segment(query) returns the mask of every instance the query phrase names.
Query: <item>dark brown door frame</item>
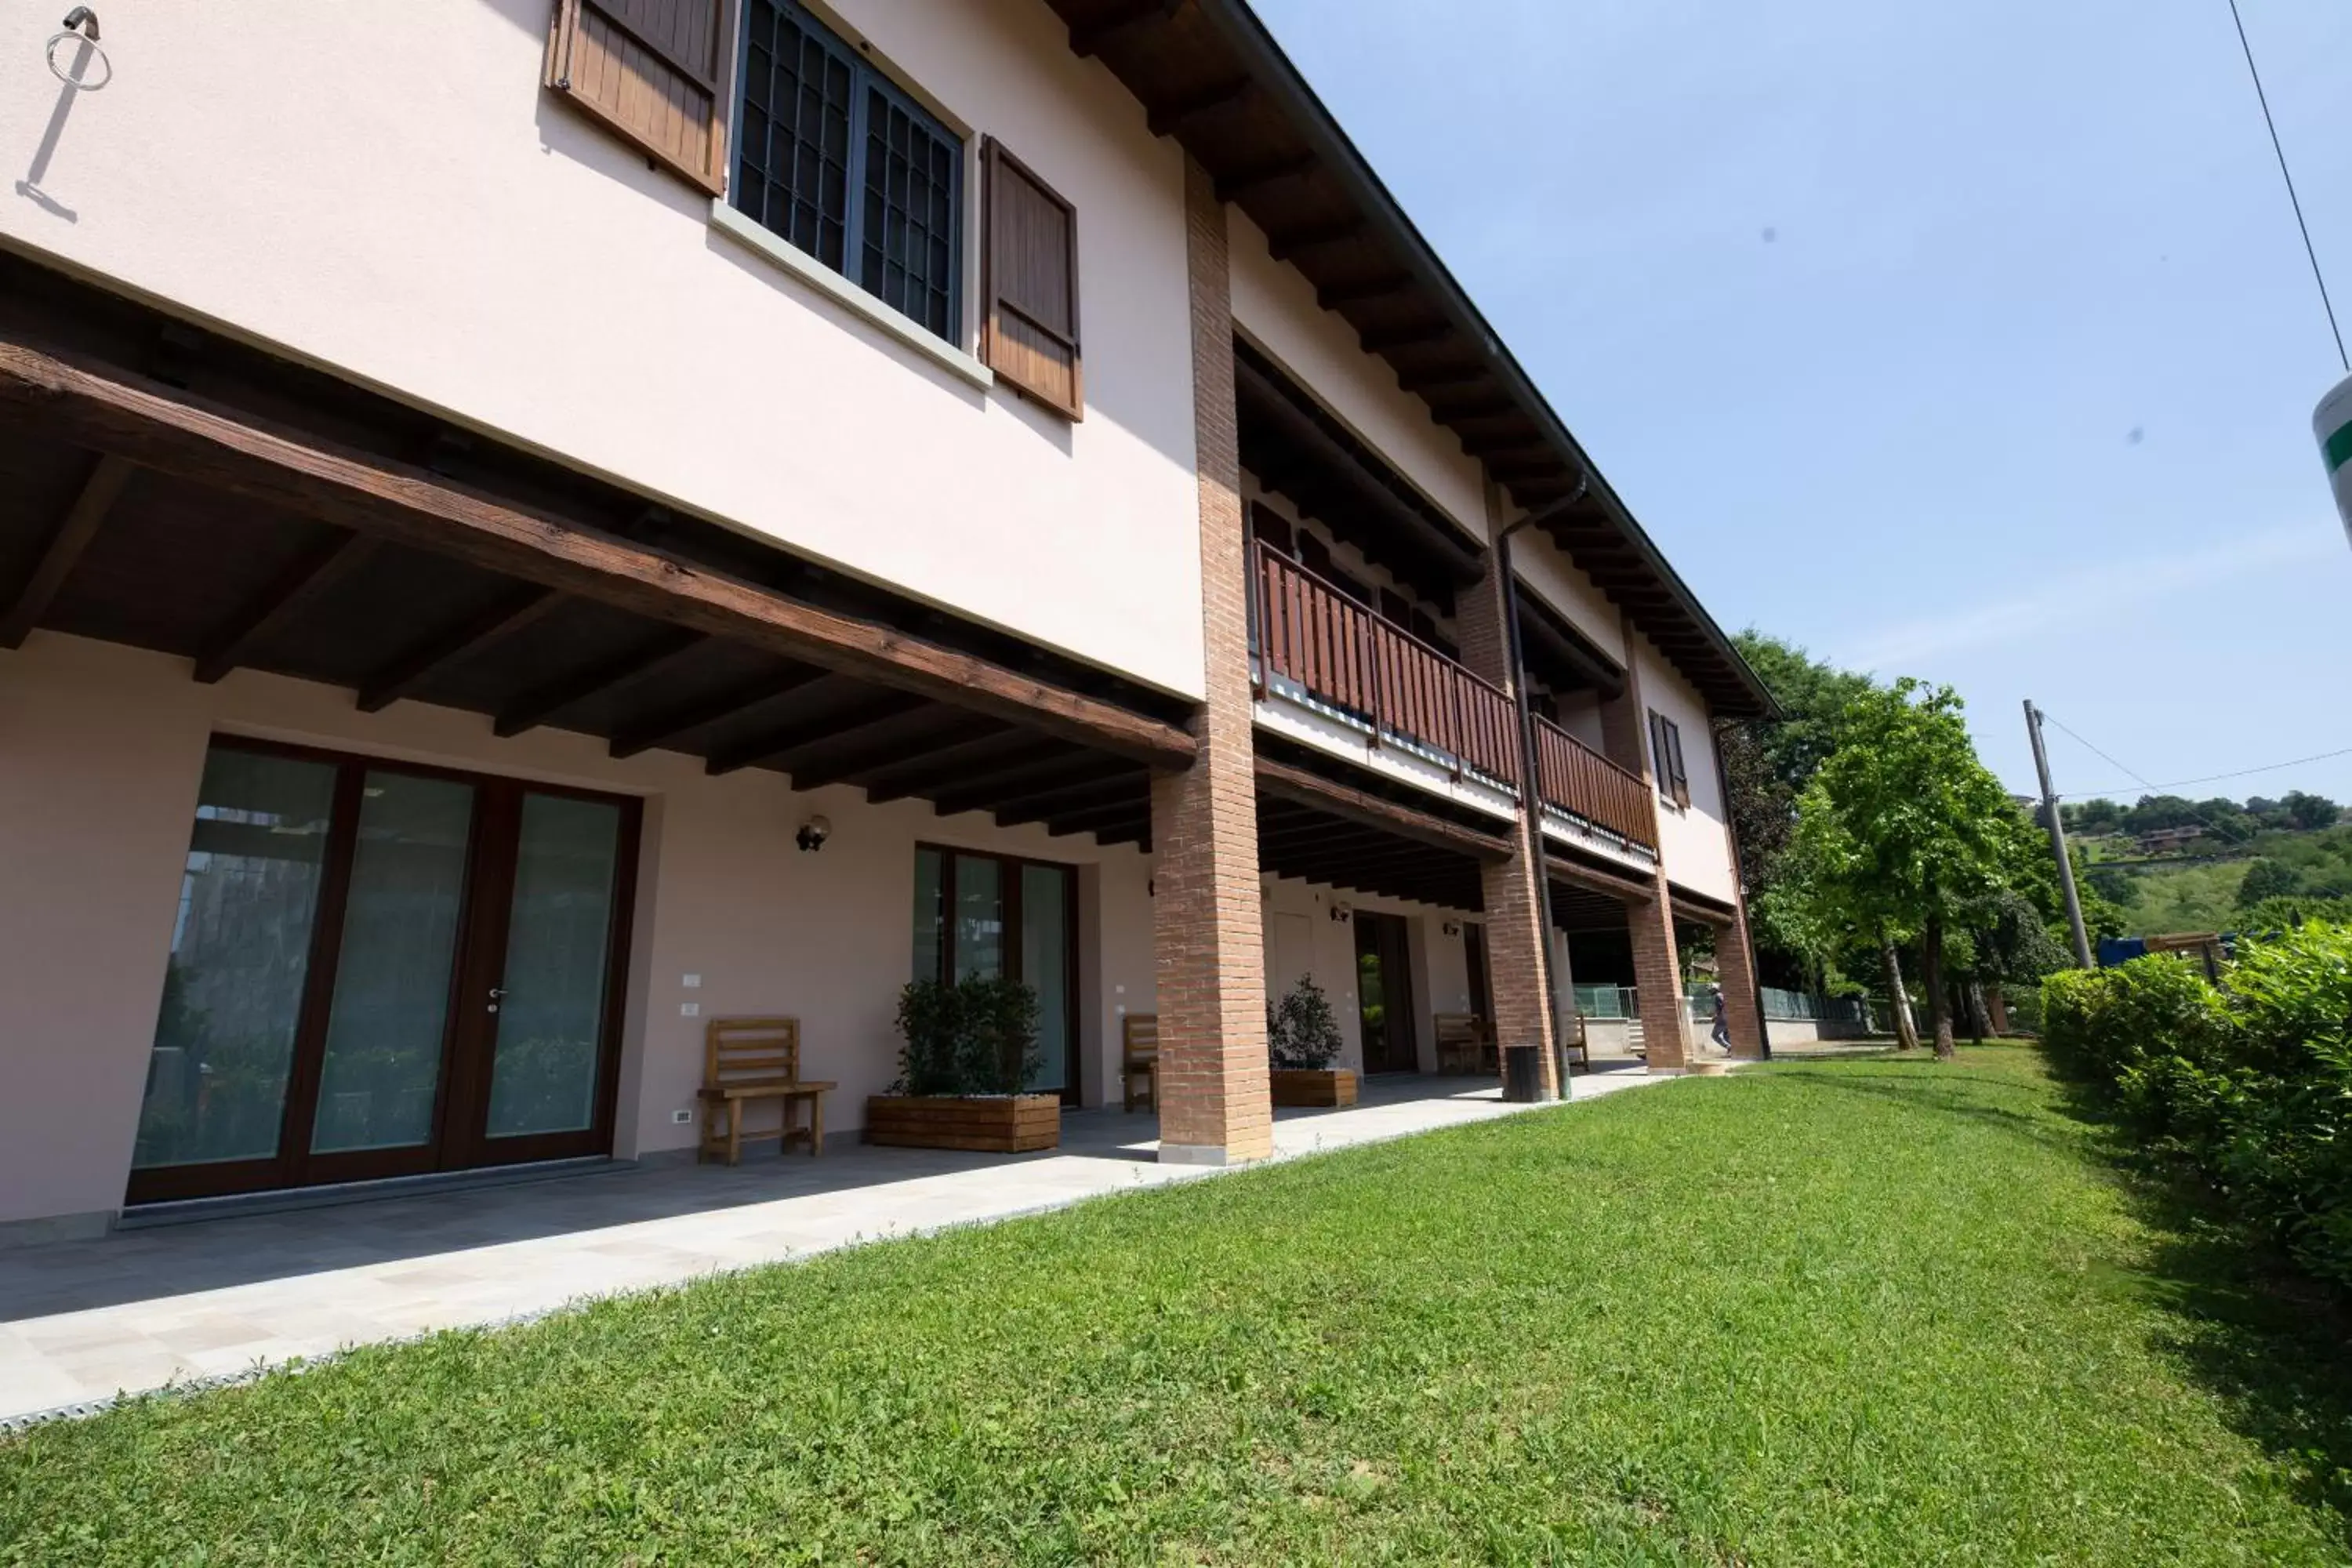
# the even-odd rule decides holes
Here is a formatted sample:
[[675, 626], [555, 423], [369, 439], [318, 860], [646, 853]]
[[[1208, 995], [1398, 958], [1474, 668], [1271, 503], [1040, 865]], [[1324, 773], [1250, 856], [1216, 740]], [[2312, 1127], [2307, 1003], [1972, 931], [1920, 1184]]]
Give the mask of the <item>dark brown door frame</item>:
[[[1417, 1005], [1411, 979], [1410, 929], [1406, 917], [1357, 910], [1351, 917], [1356, 923], [1358, 1011], [1366, 1073], [1419, 1071]], [[1380, 967], [1382, 1012], [1379, 1063], [1373, 1061], [1373, 1040], [1363, 1028], [1361, 959], [1368, 947]]]
[[[132, 1169], [126, 1185], [128, 1205], [370, 1180], [407, 1174], [610, 1152], [616, 1116], [619, 1058], [626, 1000], [627, 967], [643, 805], [634, 797], [394, 759], [217, 733], [207, 746], [303, 759], [336, 767], [329, 833], [275, 1154], [257, 1159]], [[465, 784], [475, 790], [461, 910], [454, 944], [430, 1142], [407, 1148], [315, 1153], [310, 1149], [365, 779], [372, 769]], [[621, 813], [593, 1121], [586, 1131], [488, 1140], [480, 1134], [487, 1109], [487, 1052], [496, 1035], [463, 1016], [479, 976], [502, 965], [521, 799], [530, 793], [614, 804]], [[490, 886], [484, 871], [495, 878], [502, 859], [504, 882]], [[502, 818], [498, 833], [485, 826], [496, 816]]]
[[941, 855], [940, 897], [942, 909], [938, 980], [949, 982], [954, 976], [955, 885], [957, 856], [993, 860], [999, 864], [999, 890], [1004, 931], [1003, 955], [1007, 973], [1019, 974], [1023, 964], [1020, 870], [1028, 866], [1061, 873], [1065, 883], [1065, 902], [1066, 1058], [1060, 1097], [1066, 1106], [1080, 1103], [1083, 1038], [1079, 975], [1080, 952], [1078, 867], [1073, 864], [1033, 858], [991, 850], [919, 839], [917, 852], [927, 850]]

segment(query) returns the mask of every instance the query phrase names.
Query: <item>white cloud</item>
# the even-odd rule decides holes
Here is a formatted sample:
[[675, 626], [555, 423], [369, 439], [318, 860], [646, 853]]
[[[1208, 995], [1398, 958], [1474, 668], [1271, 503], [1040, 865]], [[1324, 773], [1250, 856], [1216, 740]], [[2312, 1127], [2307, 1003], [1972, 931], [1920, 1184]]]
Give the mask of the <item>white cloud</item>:
[[1920, 616], [1861, 634], [1848, 657], [1864, 669], [1893, 675], [1932, 657], [2000, 641], [2012, 641], [2061, 624], [2081, 624], [2231, 577], [2344, 552], [2346, 542], [2341, 531], [2320, 524], [2301, 523], [2218, 543], [2070, 573], [2021, 595], [1956, 611], [1941, 604]]

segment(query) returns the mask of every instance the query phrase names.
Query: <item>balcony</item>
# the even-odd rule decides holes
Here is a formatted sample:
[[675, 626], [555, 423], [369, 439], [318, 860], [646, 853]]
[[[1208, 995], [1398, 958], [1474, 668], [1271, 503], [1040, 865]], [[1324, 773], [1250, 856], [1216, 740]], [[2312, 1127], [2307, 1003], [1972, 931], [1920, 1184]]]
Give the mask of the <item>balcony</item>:
[[1538, 715], [1536, 742], [1541, 799], [1548, 810], [1564, 815], [1654, 854], [1658, 847], [1648, 784], [1588, 747], [1553, 722]]
[[1351, 725], [1450, 771], [1509, 794], [1517, 794], [1519, 772], [1515, 705], [1505, 692], [1286, 557], [1263, 544], [1256, 546], [1255, 642], [1265, 688], [1306, 701]]

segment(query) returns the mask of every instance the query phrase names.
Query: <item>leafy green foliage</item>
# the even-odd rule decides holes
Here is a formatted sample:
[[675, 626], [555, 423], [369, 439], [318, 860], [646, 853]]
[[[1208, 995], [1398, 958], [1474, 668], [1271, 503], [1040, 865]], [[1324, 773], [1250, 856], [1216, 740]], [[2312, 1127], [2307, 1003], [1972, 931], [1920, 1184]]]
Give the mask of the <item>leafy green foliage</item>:
[[1991, 1047], [1943, 1072], [1884, 1058], [1783, 1065], [1089, 1204], [1051, 1215], [899, 1241], [610, 1301], [511, 1330], [443, 1334], [219, 1394], [146, 1401], [0, 1442], [0, 1564], [105, 1568], [114, 1564], [900, 1564], [1591, 1563], [1602, 1568], [1717, 1564], [2322, 1564], [2343, 1561], [2344, 1352], [2336, 1328], [2137, 1206], [2023, 1049]]
[[1020, 1093], [1043, 1066], [1038, 1000], [1033, 987], [1009, 977], [971, 975], [951, 984], [928, 979], [909, 983], [901, 992], [896, 1023], [902, 1038], [899, 1078], [892, 1091], [916, 1096], [997, 1095]]
[[1277, 1068], [1314, 1069], [1327, 1068], [1340, 1053], [1343, 1042], [1337, 1016], [1328, 998], [1311, 976], [1302, 976], [1279, 1004], [1268, 1005], [1267, 1031], [1271, 1061]]
[[2270, 899], [2289, 897], [2301, 890], [2302, 879], [2294, 870], [2263, 856], [2250, 862], [2240, 883], [2236, 901], [2239, 909], [2250, 908]]
[[2273, 934], [2294, 929], [2313, 920], [2352, 924], [2352, 899], [2297, 895], [2268, 899], [2238, 911], [2233, 923], [2240, 931], [2255, 935]]
[[2044, 1038], [2060, 1063], [2108, 1089], [2122, 1113], [2146, 1137], [2208, 1178], [2242, 1217], [2278, 1240], [2313, 1274], [2340, 1286], [2352, 1285], [2352, 925], [2314, 921], [2273, 939], [2246, 941], [2219, 993], [2186, 963], [2158, 954], [2096, 973], [2058, 975], [2044, 986]]

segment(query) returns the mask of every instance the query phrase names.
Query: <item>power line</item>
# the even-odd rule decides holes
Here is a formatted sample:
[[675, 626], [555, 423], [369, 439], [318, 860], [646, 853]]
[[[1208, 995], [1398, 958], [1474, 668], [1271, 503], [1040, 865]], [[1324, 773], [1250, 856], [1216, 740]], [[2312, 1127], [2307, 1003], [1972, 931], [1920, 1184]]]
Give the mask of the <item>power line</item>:
[[2043, 710], [2042, 713], [2044, 720], [2136, 781], [2144, 788], [2153, 792], [2158, 787], [2148, 783], [2133, 770], [2099, 748]]
[[[2286, 761], [2216, 774], [2150, 785], [2134, 776], [2143, 788], [2154, 792], [2231, 780], [2352, 755], [2352, 746], [2342, 749]], [[2104, 789], [2065, 792], [2059, 798], [2074, 800], [2105, 797], [2116, 794], [2123, 786], [2110, 786]], [[2083, 738], [2067, 730], [2068, 734], [2079, 742]], [[2066, 728], [2053, 718], [2050, 721], [2062, 729]], [[2105, 758], [2112, 763], [2115, 759]]]
[[2229, 0], [2229, 5], [2275, 153], [2339, 356], [2347, 374], [2352, 374], [2352, 357], [2347, 355], [2325, 279], [2292, 177], [2239, 9], [2238, 0]]

